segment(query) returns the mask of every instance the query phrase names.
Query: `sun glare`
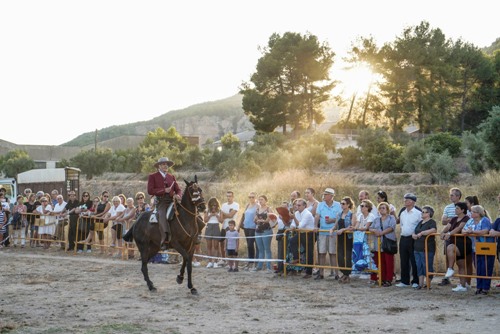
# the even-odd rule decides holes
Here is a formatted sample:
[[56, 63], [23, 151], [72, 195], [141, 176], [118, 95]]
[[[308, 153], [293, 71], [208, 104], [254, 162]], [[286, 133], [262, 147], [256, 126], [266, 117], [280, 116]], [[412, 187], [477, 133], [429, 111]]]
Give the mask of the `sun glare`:
[[373, 83], [375, 79], [375, 75], [367, 64], [362, 64], [345, 70], [343, 74], [343, 78], [341, 80], [341, 84], [343, 93], [347, 96], [351, 96], [354, 94], [358, 95], [363, 94], [367, 92], [371, 83]]

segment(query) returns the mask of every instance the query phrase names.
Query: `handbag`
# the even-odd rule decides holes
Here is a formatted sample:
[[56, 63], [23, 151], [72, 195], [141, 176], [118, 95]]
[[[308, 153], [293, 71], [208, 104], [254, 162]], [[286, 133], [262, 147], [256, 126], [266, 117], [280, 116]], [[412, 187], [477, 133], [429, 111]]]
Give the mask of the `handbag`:
[[[381, 248], [383, 252], [390, 254], [397, 254], [398, 250], [397, 241], [388, 238], [384, 235], [383, 234], [382, 239]], [[383, 222], [381, 218], [380, 221], [380, 227], [383, 232], [383, 226]]]
[[397, 254], [398, 250], [397, 242], [384, 236], [383, 235], [382, 244], [382, 251], [386, 253], [393, 254]]

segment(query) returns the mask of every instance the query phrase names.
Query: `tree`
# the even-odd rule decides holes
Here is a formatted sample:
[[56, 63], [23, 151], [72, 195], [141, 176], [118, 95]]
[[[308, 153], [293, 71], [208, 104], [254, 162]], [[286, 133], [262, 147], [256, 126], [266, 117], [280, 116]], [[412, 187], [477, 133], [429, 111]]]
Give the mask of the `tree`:
[[82, 173], [86, 175], [86, 179], [91, 180], [94, 176], [98, 176], [109, 170], [110, 170], [110, 166], [113, 155], [112, 151], [109, 149], [96, 149], [98, 150], [90, 149], [92, 150], [82, 151], [74, 157], [70, 159], [71, 166], [74, 166], [80, 169]]
[[[469, 43], [458, 40], [453, 47], [453, 60], [456, 64], [454, 73], [456, 79], [455, 86], [460, 99], [460, 129], [462, 133], [466, 128], [466, 123], [479, 124], [478, 121], [477, 113], [473, 112], [473, 107], [474, 97], [479, 97], [475, 93], [481, 84], [491, 81], [495, 75], [493, 64], [483, 53], [480, 49]], [[467, 117], [468, 113], [472, 113], [471, 117]]]
[[233, 133], [230, 132], [226, 134], [221, 138], [222, 149], [227, 150], [229, 149], [234, 150], [239, 150], [240, 148], [240, 142], [238, 137], [233, 134]]
[[162, 141], [166, 142], [168, 147], [171, 149], [173, 148], [177, 148], [182, 152], [188, 145], [187, 140], [180, 135], [175, 128], [176, 127], [171, 126], [166, 132], [163, 128], [158, 128], [154, 131], [149, 131], [146, 137], [140, 145], [142, 147], [154, 146], [155, 145]]
[[262, 48], [262, 56], [258, 61], [257, 70], [251, 77], [250, 81], [243, 84], [240, 92], [243, 96], [243, 109], [257, 131], [268, 132], [274, 131], [277, 127], [282, 126], [285, 134], [289, 125], [295, 130], [312, 127], [314, 123], [321, 124], [324, 120], [321, 105], [330, 98], [330, 92], [336, 84], [329, 79], [329, 72], [333, 62], [334, 54], [326, 43], [320, 44], [316, 36], [310, 34], [302, 35], [297, 33], [287, 32], [282, 36], [276, 33], [271, 36], [266, 47]]
[[499, 169], [500, 167], [500, 107], [497, 106], [492, 108], [487, 119], [479, 126], [480, 132], [479, 134], [480, 136], [486, 144], [486, 155], [488, 159], [488, 163], [492, 168]]
[[142, 158], [141, 160], [142, 164], [141, 171], [145, 173], [149, 173], [153, 171], [153, 166], [159, 157], [167, 157], [176, 163], [176, 167], [181, 167], [186, 159], [187, 153], [186, 149], [188, 146], [187, 140], [180, 135], [173, 126], [166, 131], [162, 128], [158, 128], [154, 131], [148, 132], [147, 136], [139, 146], [139, 153]]
[[34, 161], [30, 158], [27, 152], [23, 150], [14, 150], [9, 152], [0, 158], [0, 170], [4, 173], [6, 177], [10, 177], [17, 178], [17, 175], [25, 171], [33, 169], [35, 165]]

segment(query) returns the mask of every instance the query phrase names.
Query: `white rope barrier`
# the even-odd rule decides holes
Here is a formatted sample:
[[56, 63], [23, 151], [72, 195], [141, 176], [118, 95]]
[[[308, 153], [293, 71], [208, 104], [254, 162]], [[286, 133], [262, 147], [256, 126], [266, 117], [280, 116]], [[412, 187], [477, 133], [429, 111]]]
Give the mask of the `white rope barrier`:
[[[234, 239], [247, 239], [266, 238], [270, 238], [276, 236], [283, 236], [286, 234], [282, 233], [278, 233], [276, 234], [262, 235], [249, 236], [251, 237], [242, 236], [234, 237]], [[227, 239], [227, 237], [223, 236], [208, 236], [202, 235], [201, 237], [205, 239]]]

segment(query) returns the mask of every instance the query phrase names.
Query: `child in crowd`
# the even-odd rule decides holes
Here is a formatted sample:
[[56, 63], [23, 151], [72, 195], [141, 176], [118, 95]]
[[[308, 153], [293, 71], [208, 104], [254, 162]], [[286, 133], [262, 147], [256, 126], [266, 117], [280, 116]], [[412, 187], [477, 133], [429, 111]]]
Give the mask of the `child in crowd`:
[[[235, 230], [236, 224], [234, 220], [230, 220], [228, 223], [229, 229], [226, 233], [226, 253], [229, 258], [236, 258], [238, 254], [237, 252], [239, 248], [239, 233]], [[229, 269], [228, 272], [239, 272], [237, 262], [238, 261], [230, 260], [228, 262]]]

